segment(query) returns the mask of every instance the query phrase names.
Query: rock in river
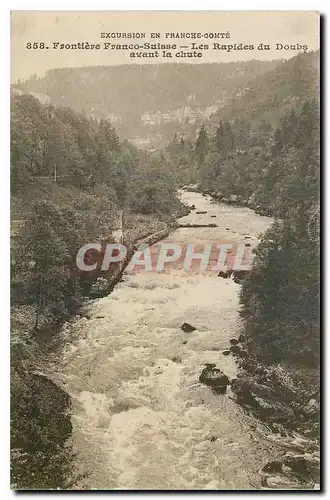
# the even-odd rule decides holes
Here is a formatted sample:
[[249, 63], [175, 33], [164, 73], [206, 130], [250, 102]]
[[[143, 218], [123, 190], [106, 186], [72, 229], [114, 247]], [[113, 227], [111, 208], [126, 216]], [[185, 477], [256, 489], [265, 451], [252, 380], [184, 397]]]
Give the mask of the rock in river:
[[241, 351], [241, 348], [237, 345], [233, 345], [230, 347], [230, 351], [235, 355], [239, 355]]
[[231, 338], [233, 339], [229, 339], [231, 340], [229, 341], [231, 345], [237, 345], [239, 342], [240, 341], [234, 338]]
[[314, 399], [310, 399], [307, 405], [303, 408], [303, 412], [308, 415], [311, 416], [318, 415], [320, 410], [320, 406], [318, 402]]
[[241, 377], [231, 381], [231, 387], [236, 396], [236, 401], [243, 406], [252, 410], [262, 419], [266, 418], [266, 419], [279, 422], [284, 421], [293, 422], [295, 415], [294, 411], [290, 405], [278, 401], [276, 395], [272, 389], [266, 385], [254, 382], [253, 378], [245, 377]]
[[181, 327], [182, 330], [186, 333], [190, 333], [196, 330], [196, 328], [188, 323], [185, 322]]
[[216, 364], [207, 364], [203, 370], [199, 378], [200, 382], [211, 387], [215, 392], [219, 394], [223, 394], [226, 392], [226, 388], [229, 383], [229, 379], [220, 369], [216, 368]]

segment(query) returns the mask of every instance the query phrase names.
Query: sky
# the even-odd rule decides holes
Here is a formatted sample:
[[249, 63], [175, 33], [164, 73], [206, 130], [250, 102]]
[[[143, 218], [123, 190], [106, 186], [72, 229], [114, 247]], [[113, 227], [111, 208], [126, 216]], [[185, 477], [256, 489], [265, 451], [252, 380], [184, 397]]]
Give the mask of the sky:
[[[11, 81], [24, 80], [35, 74], [42, 77], [47, 70], [56, 68], [145, 63], [187, 62], [192, 63], [226, 62], [253, 59], [290, 58], [297, 54], [297, 50], [276, 50], [276, 44], [291, 45], [307, 45], [308, 50], [317, 50], [319, 46], [319, 14], [315, 11], [121, 11], [11, 11]], [[255, 45], [254, 50], [237, 51], [211, 50], [204, 50], [201, 58], [188, 59], [168, 58], [150, 58], [133, 60], [128, 57], [131, 51], [103, 50], [103, 42], [120, 44], [149, 42], [172, 43], [189, 46], [192, 41], [213, 47], [213, 43]], [[166, 39], [165, 34], [170, 32], [203, 33], [230, 33], [230, 39], [209, 39], [203, 38], [195, 40]], [[53, 50], [53, 42], [66, 43], [88, 42], [101, 45], [101, 50]], [[112, 33], [145, 33], [146, 37], [142, 40], [101, 39], [101, 32]], [[42, 42], [50, 49], [28, 49], [27, 43]], [[260, 43], [271, 45], [271, 50], [256, 50]], [[151, 39], [150, 33], [160, 33], [161, 38]]]

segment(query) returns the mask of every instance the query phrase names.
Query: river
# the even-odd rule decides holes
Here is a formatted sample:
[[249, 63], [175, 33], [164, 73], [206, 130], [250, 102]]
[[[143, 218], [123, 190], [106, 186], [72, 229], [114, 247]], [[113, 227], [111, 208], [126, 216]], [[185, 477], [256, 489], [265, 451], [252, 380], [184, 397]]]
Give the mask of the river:
[[[201, 489], [252, 489], [261, 487], [258, 471], [272, 455], [273, 448], [261, 426], [253, 417], [247, 415], [233, 400], [229, 389], [226, 395], [217, 395], [197, 380], [205, 363], [215, 363], [231, 378], [235, 377], [237, 368], [233, 358], [222, 354], [229, 344], [229, 339], [239, 335], [241, 326], [238, 310], [240, 285], [231, 280], [217, 277], [217, 273], [200, 273], [197, 269], [187, 272], [178, 265], [174, 265], [164, 272], [129, 271], [108, 297], [89, 302], [85, 309], [90, 318], [78, 318], [62, 329], [67, 341], [61, 360], [57, 364], [55, 377], [72, 397], [73, 446], [77, 456], [77, 470], [85, 476], [76, 485], [76, 489], [173, 489], [178, 490]], [[256, 214], [250, 209], [212, 203], [211, 199], [198, 193], [182, 192], [183, 199], [187, 204], [196, 206], [196, 210], [180, 219], [180, 223], [204, 224], [215, 223], [219, 227], [179, 228], [165, 240], [179, 244], [217, 242], [250, 243], [252, 249], [258, 242], [258, 236], [270, 226], [271, 219]], [[180, 328], [185, 321], [197, 327], [193, 333], [184, 333]], [[198, 215], [196, 211], [208, 211]]]

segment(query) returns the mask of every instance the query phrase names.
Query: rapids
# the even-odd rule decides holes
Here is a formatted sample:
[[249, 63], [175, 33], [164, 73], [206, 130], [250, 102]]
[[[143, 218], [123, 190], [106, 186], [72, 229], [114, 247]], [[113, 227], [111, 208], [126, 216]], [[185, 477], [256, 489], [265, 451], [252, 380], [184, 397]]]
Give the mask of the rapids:
[[[261, 488], [258, 471], [272, 454], [273, 446], [257, 421], [246, 414], [231, 398], [230, 388], [225, 395], [215, 395], [210, 388], [199, 383], [198, 379], [205, 363], [215, 363], [231, 378], [235, 377], [237, 367], [233, 358], [221, 354], [229, 346], [229, 339], [239, 335], [241, 326], [238, 310], [240, 285], [231, 280], [217, 277], [217, 273], [201, 273], [196, 269], [188, 272], [174, 265], [164, 272], [126, 272], [123, 279], [109, 296], [89, 302], [85, 308], [90, 318], [78, 318], [63, 328], [63, 335], [67, 340], [62, 356], [55, 368], [55, 378], [73, 398], [72, 418], [74, 451], [77, 455], [77, 468], [84, 476], [74, 489], [173, 489], [178, 490], [201, 489], [248, 489]], [[170, 234], [166, 241], [180, 244], [224, 241], [238, 243], [250, 242], [252, 248], [257, 244], [259, 235], [269, 227], [271, 219], [256, 214], [250, 209], [212, 203], [211, 199], [198, 193], [182, 192], [184, 202], [208, 213], [197, 215], [195, 211], [180, 219], [180, 223], [216, 223], [219, 227], [191, 228], [180, 228]], [[184, 333], [180, 328], [185, 321], [197, 327], [193, 333]]]

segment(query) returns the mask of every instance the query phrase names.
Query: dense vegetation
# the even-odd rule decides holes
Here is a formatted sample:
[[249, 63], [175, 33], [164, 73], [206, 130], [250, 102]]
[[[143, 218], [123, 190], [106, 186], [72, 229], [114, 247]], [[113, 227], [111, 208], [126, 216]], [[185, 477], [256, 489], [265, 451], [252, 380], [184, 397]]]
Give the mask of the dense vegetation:
[[26, 92], [38, 92], [49, 96], [55, 105], [64, 105], [72, 107], [76, 111], [90, 111], [94, 108], [98, 117], [105, 117], [107, 113], [125, 113], [129, 112], [143, 111], [153, 109], [167, 111], [181, 106], [187, 96], [187, 91], [196, 95], [196, 105], [200, 106], [213, 104], [227, 94], [231, 93], [233, 86], [236, 88], [255, 77], [276, 67], [279, 61], [261, 61], [254, 60], [241, 62], [198, 64], [171, 64], [103, 66], [80, 68], [66, 68], [50, 70], [42, 78], [34, 77], [24, 82], [19, 82], [17, 86]]
[[[142, 214], [137, 222], [142, 231], [150, 232], [160, 219], [169, 223], [172, 214], [181, 209], [176, 193], [176, 175], [168, 176], [170, 167], [163, 156], [157, 153], [150, 154], [141, 152], [127, 142], [121, 142], [112, 126], [107, 120], [96, 121], [69, 109], [45, 106], [32, 96], [13, 94], [11, 110], [11, 180], [13, 231], [11, 261], [12, 348], [11, 353], [12, 376], [11, 380], [12, 424], [12, 484], [18, 488], [44, 488], [67, 487], [68, 450], [64, 451], [66, 440], [69, 435], [67, 417], [69, 398], [46, 378], [35, 373], [44, 371], [47, 350], [55, 347], [57, 327], [76, 310], [90, 286], [86, 288], [86, 277], [77, 271], [75, 261], [77, 252], [83, 244], [98, 241], [111, 241], [111, 235], [121, 211], [125, 210], [125, 219], [130, 220], [130, 214]], [[57, 417], [54, 416], [56, 403], [58, 408]], [[137, 226], [134, 235], [140, 233]]]
[[[319, 146], [320, 141], [318, 91], [315, 86], [316, 72], [311, 73], [311, 65], [315, 71], [316, 54], [305, 54], [285, 63], [277, 70], [279, 77], [257, 100], [262, 103], [258, 114], [254, 108], [253, 118], [248, 118], [253, 106], [247, 106], [242, 116], [228, 121], [220, 121], [216, 127], [210, 122], [201, 127], [194, 143], [176, 137], [168, 149], [179, 169], [184, 172], [187, 181], [198, 182], [201, 188], [224, 202], [250, 206], [258, 212], [275, 217], [275, 222], [263, 237], [256, 251], [256, 256], [252, 270], [243, 285], [241, 295], [241, 313], [244, 318], [250, 355], [258, 362], [269, 364], [282, 363], [295, 373], [300, 370], [306, 383], [317, 385], [317, 373], [319, 362]], [[278, 97], [273, 103], [273, 112], [279, 116], [283, 115], [276, 127], [271, 120], [266, 120], [264, 103], [274, 92]], [[283, 97], [289, 88], [297, 94], [289, 106]], [[292, 73], [292, 82], [280, 80], [283, 71]], [[275, 73], [270, 73], [262, 81], [272, 82]], [[188, 163], [193, 168], [187, 169]]]
[[275, 132], [272, 151], [270, 168], [265, 170], [263, 180], [264, 184], [263, 199], [266, 204], [267, 194], [270, 208], [275, 216], [281, 216], [263, 237], [257, 249], [253, 269], [243, 286], [241, 298], [247, 331], [251, 340], [250, 349], [259, 360], [267, 363], [284, 362], [288, 365], [300, 365], [315, 368], [319, 366], [319, 203], [318, 195], [319, 181], [319, 113], [316, 101], [306, 103], [300, 113], [290, 112], [283, 122], [282, 127]]
[[299, 106], [301, 102], [314, 95], [318, 92], [319, 80], [319, 51], [314, 52], [301, 53], [271, 69], [265, 74], [259, 75], [255, 78], [250, 80], [245, 87], [241, 87], [223, 108], [219, 109], [216, 116], [223, 121], [237, 119], [248, 119], [251, 126], [261, 122], [277, 126], [282, 118], [292, 107]]
[[317, 367], [319, 362], [319, 249], [318, 230], [319, 208], [319, 111], [316, 99], [305, 102], [300, 111], [293, 108], [285, 115], [279, 128], [275, 129], [262, 125], [253, 129], [244, 123], [221, 123], [211, 137], [203, 126], [200, 130], [196, 142], [188, 147], [184, 141], [176, 141], [168, 148], [187, 176], [186, 163], [179, 154], [193, 157], [195, 168], [190, 174], [193, 181], [200, 181], [200, 187], [225, 202], [232, 202], [250, 206], [261, 212], [276, 218], [276, 222], [263, 237], [257, 249], [255, 262], [249, 277], [244, 283], [241, 296], [242, 308], [250, 341], [250, 350], [262, 363], [285, 362]]
[[[85, 68], [65, 68], [48, 71], [43, 78], [35, 76], [26, 81], [17, 83], [14, 88], [38, 94], [41, 99], [49, 99], [55, 106], [69, 106], [80, 113], [83, 109], [88, 115], [111, 120], [122, 137], [149, 141], [149, 146], [162, 147], [177, 133], [186, 140], [194, 141], [196, 130], [207, 120], [210, 112], [209, 126], [213, 133], [219, 121], [247, 120], [252, 127], [261, 121], [276, 127], [287, 110], [316, 89], [318, 84], [318, 53], [310, 52], [287, 60], [259, 61], [255, 60], [239, 62], [204, 64], [180, 64], [104, 66]], [[152, 115], [153, 123], [145, 123], [144, 118], [146, 113]]]
[[[242, 309], [249, 341], [248, 345], [250, 352], [260, 363], [284, 363], [289, 366], [317, 368], [319, 364], [319, 145], [320, 138], [317, 78], [317, 53], [311, 53], [298, 56], [284, 63], [255, 82], [241, 98], [244, 111], [238, 116], [234, 101], [231, 111], [231, 120], [219, 121], [216, 127], [213, 120], [200, 127], [194, 142], [175, 136], [167, 151], [181, 176], [183, 182], [197, 182], [201, 189], [212, 194], [224, 202], [250, 206], [258, 212], [274, 217], [276, 221], [263, 238], [257, 249], [254, 266], [242, 289], [241, 297]], [[270, 111], [280, 119], [267, 119]]]

